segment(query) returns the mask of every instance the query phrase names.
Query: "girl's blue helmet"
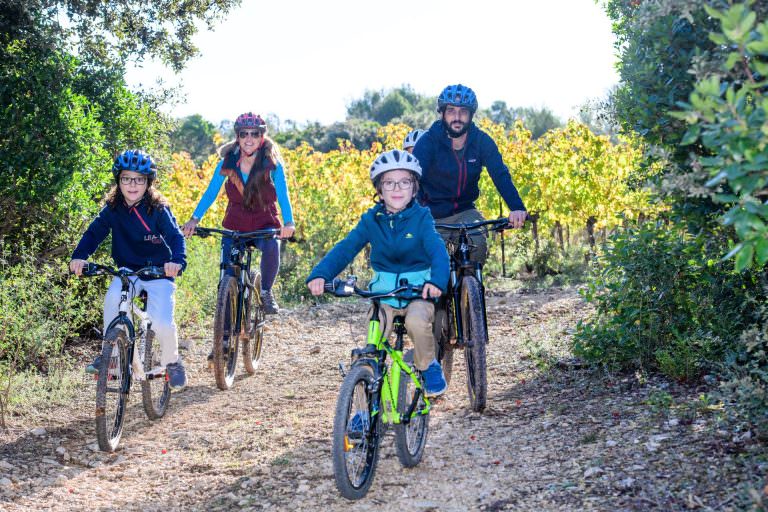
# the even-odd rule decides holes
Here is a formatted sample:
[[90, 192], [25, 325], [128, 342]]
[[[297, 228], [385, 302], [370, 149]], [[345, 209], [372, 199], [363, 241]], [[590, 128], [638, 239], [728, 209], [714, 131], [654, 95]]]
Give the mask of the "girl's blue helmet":
[[113, 164], [112, 171], [116, 179], [122, 171], [126, 170], [138, 172], [147, 176], [153, 180], [156, 176], [156, 166], [151, 157], [151, 156], [141, 150], [134, 149], [125, 151], [116, 157]]
[[461, 84], [446, 86], [437, 99], [438, 111], [442, 113], [447, 105], [451, 105], [468, 108], [473, 115], [476, 112], [478, 105], [477, 97], [472, 89]]

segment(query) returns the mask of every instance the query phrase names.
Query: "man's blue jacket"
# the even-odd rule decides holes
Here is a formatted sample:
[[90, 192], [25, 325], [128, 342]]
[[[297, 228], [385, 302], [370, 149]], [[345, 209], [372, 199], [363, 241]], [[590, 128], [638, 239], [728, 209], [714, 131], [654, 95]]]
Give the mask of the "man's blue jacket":
[[427, 133], [418, 140], [413, 153], [420, 163], [423, 173], [419, 193], [419, 199], [422, 204], [429, 207], [434, 218], [441, 219], [475, 207], [474, 202], [479, 196], [479, 181], [482, 168], [486, 168], [494, 184], [511, 211], [526, 210], [521, 198], [513, 183], [509, 172], [495, 143], [488, 134], [478, 128], [471, 121], [463, 154], [452, 149], [452, 139], [448, 136], [442, 120], [437, 120], [430, 128]]

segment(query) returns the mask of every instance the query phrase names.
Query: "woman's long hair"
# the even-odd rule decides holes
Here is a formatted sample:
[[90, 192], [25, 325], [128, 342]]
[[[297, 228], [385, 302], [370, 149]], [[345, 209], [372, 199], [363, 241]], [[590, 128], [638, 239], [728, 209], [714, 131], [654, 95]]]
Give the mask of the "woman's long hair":
[[[154, 210], [169, 206], [167, 199], [153, 186], [155, 180], [148, 178], [147, 185], [147, 189], [142, 199], [146, 203], [148, 212], [151, 214]], [[120, 205], [124, 204], [125, 200], [123, 195], [120, 189], [119, 184], [115, 184], [107, 195], [105, 201], [108, 206], [113, 209]]]
[[[239, 174], [236, 169], [222, 168], [221, 173], [229, 178], [241, 192], [243, 196], [243, 204], [247, 210], [264, 210], [268, 205], [263, 204], [261, 194], [261, 187], [271, 183], [272, 181], [270, 173], [282, 160], [278, 145], [270, 138], [265, 135], [263, 141], [255, 153], [255, 161], [250, 171], [250, 176], [244, 185]], [[220, 157], [225, 159], [233, 152], [240, 152], [236, 139], [219, 148]]]

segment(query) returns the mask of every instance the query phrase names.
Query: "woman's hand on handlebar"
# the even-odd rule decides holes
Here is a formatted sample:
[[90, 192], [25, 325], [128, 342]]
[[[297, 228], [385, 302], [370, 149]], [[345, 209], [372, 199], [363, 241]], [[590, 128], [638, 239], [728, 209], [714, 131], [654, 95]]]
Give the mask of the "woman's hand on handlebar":
[[295, 226], [289, 225], [285, 225], [287, 226], [282, 226], [280, 230], [280, 238], [283, 239], [287, 239], [292, 237], [295, 232]]
[[306, 283], [312, 295], [317, 296], [321, 296], [324, 292], [325, 280], [322, 278], [316, 278]]
[[190, 220], [185, 223], [181, 228], [182, 232], [186, 238], [190, 238], [194, 234], [195, 228], [199, 222], [199, 220], [194, 218], [190, 218]]
[[78, 276], [82, 275], [83, 269], [87, 264], [87, 260], [77, 259], [72, 259], [69, 264], [69, 268], [71, 272]]
[[181, 270], [183, 265], [177, 263], [171, 262], [166, 262], [164, 265], [164, 271], [166, 276], [171, 277], [176, 277]]
[[424, 283], [422, 290], [422, 299], [439, 298], [442, 293], [440, 289], [436, 286], [430, 283]]
[[518, 210], [510, 212], [509, 217], [509, 225], [513, 228], [521, 228], [524, 226], [528, 213], [524, 210]]

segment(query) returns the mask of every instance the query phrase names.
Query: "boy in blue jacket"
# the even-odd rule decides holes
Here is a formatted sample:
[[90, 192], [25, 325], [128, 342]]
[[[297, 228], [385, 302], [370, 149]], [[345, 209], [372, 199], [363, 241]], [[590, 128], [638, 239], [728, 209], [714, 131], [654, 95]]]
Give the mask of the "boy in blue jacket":
[[434, 227], [434, 221], [428, 209], [419, 205], [415, 200], [422, 172], [417, 159], [405, 151], [393, 150], [381, 154], [371, 166], [370, 177], [381, 201], [363, 215], [355, 228], [326, 255], [310, 273], [307, 283], [312, 294], [318, 296], [323, 293], [325, 282], [330, 281], [349, 264], [366, 244], [370, 244], [370, 263], [375, 273], [369, 285], [370, 290], [386, 292], [396, 288], [403, 278], [413, 285], [423, 285], [422, 300], [405, 301], [393, 298], [383, 299], [381, 303], [382, 324], [384, 328], [384, 335], [388, 336], [392, 328], [392, 320], [396, 313], [405, 313], [405, 326], [414, 345], [414, 365], [422, 372], [426, 396], [436, 396], [445, 392], [447, 386], [442, 369], [435, 356], [435, 345], [432, 328], [434, 317], [434, 303], [428, 299], [438, 298], [446, 289], [449, 276], [449, 258], [443, 242]]
[[[162, 266], [167, 277], [159, 279], [144, 279], [132, 277], [135, 295], [147, 290], [147, 312], [152, 320], [152, 327], [161, 348], [161, 364], [166, 367], [170, 386], [178, 390], [186, 385], [186, 374], [178, 352], [177, 328], [174, 320], [175, 286], [173, 278], [186, 267], [185, 240], [165, 199], [152, 185], [156, 175], [156, 168], [150, 156], [139, 150], [127, 150], [116, 158], [112, 169], [116, 184], [107, 196], [106, 204], [84, 233], [73, 254], [69, 266], [70, 270], [77, 275], [81, 275], [87, 259], [111, 232], [112, 236], [111, 254], [117, 267], [138, 270], [147, 266]], [[121, 280], [115, 276], [105, 296], [103, 314], [104, 330], [118, 313], [121, 291]], [[86, 368], [87, 373], [98, 373], [100, 355]]]

